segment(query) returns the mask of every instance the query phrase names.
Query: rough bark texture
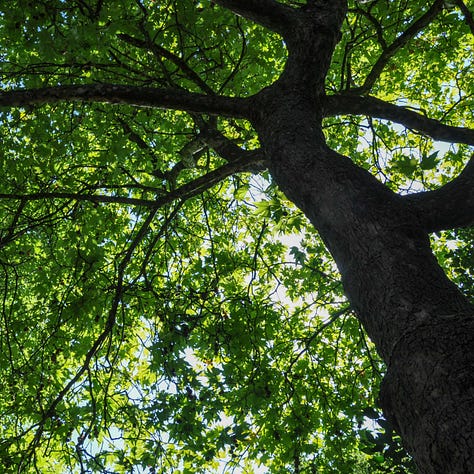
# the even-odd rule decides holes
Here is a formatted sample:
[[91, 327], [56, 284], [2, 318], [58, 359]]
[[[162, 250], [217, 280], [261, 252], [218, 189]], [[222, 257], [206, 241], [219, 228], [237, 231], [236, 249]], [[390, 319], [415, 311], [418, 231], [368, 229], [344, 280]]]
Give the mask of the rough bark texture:
[[[448, 280], [431, 251], [426, 227], [434, 226], [419, 218], [422, 204], [428, 209], [441, 193], [407, 200], [391, 192], [368, 173], [326, 146], [321, 126], [322, 104], [324, 100], [321, 80], [328, 65], [328, 46], [336, 44], [338, 28], [334, 28], [334, 19], [341, 18], [341, 12], [335, 11], [327, 28], [312, 27], [330, 17], [325, 15], [299, 25], [297, 38], [290, 37], [288, 66], [278, 83], [262, 92], [258, 99], [258, 113], [252, 118], [269, 161], [272, 175], [279, 187], [306, 215], [318, 230], [335, 259], [342, 275], [345, 290], [358, 316], [388, 367], [381, 394], [381, 400], [386, 416], [394, 423], [422, 473], [474, 473], [474, 327], [473, 308], [457, 287]], [[296, 45], [315, 45], [305, 73], [297, 70], [307, 53]], [[443, 192], [455, 193], [451, 188]]]
[[443, 273], [431, 251], [427, 234], [408, 205], [348, 159], [328, 149], [324, 142], [318, 120], [305, 101], [281, 97], [261, 110], [272, 108], [271, 119], [257, 123], [263, 145], [271, 161], [272, 176], [283, 191], [303, 211], [318, 230], [335, 259], [342, 275], [345, 290], [358, 316], [388, 367], [381, 396], [381, 402], [387, 416], [398, 429], [407, 447], [414, 457], [421, 473], [474, 473], [474, 425], [472, 417], [474, 410], [474, 328], [473, 309], [467, 300]]

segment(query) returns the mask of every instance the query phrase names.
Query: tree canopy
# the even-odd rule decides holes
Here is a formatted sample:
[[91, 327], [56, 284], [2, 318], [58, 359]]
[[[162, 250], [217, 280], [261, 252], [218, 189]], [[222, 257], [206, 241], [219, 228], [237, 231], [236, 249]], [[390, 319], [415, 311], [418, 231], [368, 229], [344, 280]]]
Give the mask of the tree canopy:
[[[326, 47], [307, 43], [298, 31], [300, 15], [332, 13], [327, 1], [221, 0], [109, 0], [13, 0], [0, 9], [0, 167], [0, 273], [1, 277], [0, 356], [0, 467], [3, 472], [193, 473], [200, 472], [320, 472], [329, 473], [416, 472], [392, 424], [381, 412], [376, 398], [386, 367], [345, 296], [338, 268], [317, 230], [281, 190], [269, 167], [271, 159], [252, 120], [259, 112], [257, 102], [277, 84], [317, 87], [309, 76], [315, 65], [298, 63], [298, 51]], [[439, 264], [467, 297], [474, 300], [474, 253], [472, 249], [474, 210], [472, 147], [474, 143], [474, 76], [471, 63], [474, 46], [474, 21], [468, 1], [351, 0], [340, 4], [342, 26], [320, 23], [334, 29], [337, 45], [329, 47], [320, 108], [326, 144], [417, 207]], [[449, 209], [431, 212], [432, 201], [449, 200]], [[296, 33], [286, 35], [289, 18]]]

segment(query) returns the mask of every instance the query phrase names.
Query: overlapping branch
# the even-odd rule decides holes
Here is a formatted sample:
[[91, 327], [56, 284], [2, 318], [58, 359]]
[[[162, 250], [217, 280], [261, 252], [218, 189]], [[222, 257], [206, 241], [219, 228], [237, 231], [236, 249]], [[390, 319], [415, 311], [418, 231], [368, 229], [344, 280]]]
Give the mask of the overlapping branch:
[[170, 61], [184, 73], [188, 79], [195, 83], [201, 90], [207, 94], [212, 95], [215, 93], [202, 78], [188, 65], [186, 61], [156, 43], [151, 41], [151, 39], [143, 40], [124, 33], [121, 33], [117, 36], [124, 41], [138, 48], [145, 49], [151, 51], [158, 60], [164, 58]]
[[245, 162], [245, 171], [258, 172], [267, 168], [266, 159], [260, 149], [252, 150], [245, 150], [241, 148], [215, 128], [203, 128], [201, 132], [200, 137], [205, 144], [212, 149], [223, 158], [230, 163]]
[[29, 201], [33, 201], [53, 199], [68, 199], [78, 201], [88, 201], [96, 203], [118, 203], [132, 206], [153, 207], [155, 206], [155, 201], [146, 199], [133, 198], [122, 196], [116, 196], [96, 194], [91, 194], [68, 192], [40, 192], [36, 193], [25, 194], [11, 193], [13, 194], [3, 193], [0, 194], [0, 200], [4, 199], [13, 200], [18, 200], [23, 203]]
[[437, 120], [429, 118], [405, 107], [395, 105], [373, 97], [364, 97], [342, 94], [338, 95], [327, 96], [323, 101], [323, 116], [345, 115], [346, 114], [365, 115], [394, 122], [427, 135], [435, 140], [444, 141], [452, 143], [462, 143], [470, 145], [474, 145], [474, 130], [469, 128], [461, 127], [456, 127], [443, 124]]

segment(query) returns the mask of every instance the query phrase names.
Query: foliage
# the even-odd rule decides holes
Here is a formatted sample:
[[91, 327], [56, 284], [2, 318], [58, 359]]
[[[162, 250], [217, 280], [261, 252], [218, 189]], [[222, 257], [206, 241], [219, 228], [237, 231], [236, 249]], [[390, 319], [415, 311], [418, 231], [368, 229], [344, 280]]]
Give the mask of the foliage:
[[[337, 270], [322, 242], [301, 213], [278, 191], [268, 174], [239, 173], [197, 186], [198, 180], [220, 169], [226, 160], [199, 139], [203, 128], [211, 126], [246, 150], [256, 150], [259, 141], [250, 125], [242, 120], [112, 104], [67, 102], [3, 110], [1, 114], [0, 233], [1, 319], [0, 465], [2, 472], [258, 472], [409, 472], [413, 468], [385, 420], [373, 408], [383, 367], [345, 299]], [[277, 35], [208, 1], [12, 1], [0, 11], [1, 89], [34, 88], [56, 85], [106, 83], [172, 87], [197, 92], [250, 96], [276, 80], [285, 65], [285, 45]], [[474, 40], [460, 9], [446, 8], [390, 60], [370, 92], [379, 98], [419, 107], [430, 116], [458, 126], [472, 126], [472, 75], [470, 71]], [[468, 146], [447, 146], [382, 119], [340, 116], [325, 119], [327, 142], [400, 192], [436, 188], [461, 171]], [[377, 0], [369, 3], [352, 2], [327, 81], [328, 93], [361, 86], [383, 50], [426, 10], [425, 2]], [[432, 236], [438, 259], [455, 282], [472, 297], [473, 279], [472, 228]]]

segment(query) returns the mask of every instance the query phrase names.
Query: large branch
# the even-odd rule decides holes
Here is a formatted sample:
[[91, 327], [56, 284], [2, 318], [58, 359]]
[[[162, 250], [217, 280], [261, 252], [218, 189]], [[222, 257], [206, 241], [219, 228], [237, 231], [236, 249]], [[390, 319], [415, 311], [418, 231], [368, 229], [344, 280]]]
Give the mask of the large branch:
[[288, 22], [295, 9], [281, 4], [274, 0], [214, 0], [214, 3], [230, 10], [238, 15], [253, 21], [259, 24], [283, 35], [289, 29]]
[[436, 190], [408, 195], [402, 198], [412, 207], [419, 217], [420, 222], [426, 231], [431, 232], [462, 227], [467, 227], [474, 224], [474, 155], [473, 155], [462, 173], [456, 178], [450, 182]]
[[435, 140], [444, 141], [452, 143], [462, 143], [470, 145], [474, 145], [474, 129], [446, 125], [436, 120], [427, 117], [407, 108], [395, 105], [373, 97], [364, 97], [341, 94], [324, 97], [323, 103], [323, 116], [329, 116], [350, 114], [361, 115], [365, 115], [394, 122], [427, 135]]
[[351, 89], [351, 92], [360, 94], [368, 92], [376, 82], [385, 67], [395, 54], [424, 28], [429, 25], [436, 16], [442, 11], [444, 4], [444, 0], [435, 0], [431, 7], [417, 20], [400, 35], [386, 48], [385, 48], [367, 76], [362, 86]]
[[65, 101], [97, 102], [165, 109], [183, 110], [188, 112], [227, 116], [237, 118], [248, 118], [249, 101], [245, 99], [213, 95], [207, 95], [189, 92], [177, 89], [168, 89], [110, 84], [86, 84], [84, 85], [68, 85], [35, 89], [29, 89], [11, 90], [0, 92], [0, 107], [18, 107], [49, 104]]

